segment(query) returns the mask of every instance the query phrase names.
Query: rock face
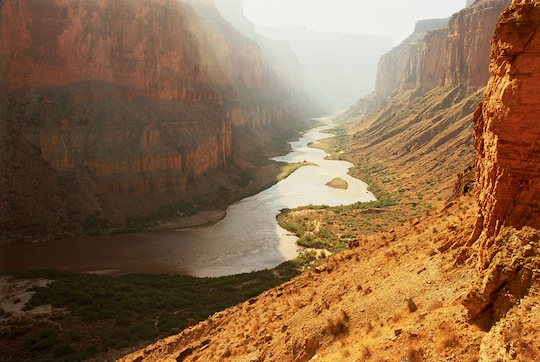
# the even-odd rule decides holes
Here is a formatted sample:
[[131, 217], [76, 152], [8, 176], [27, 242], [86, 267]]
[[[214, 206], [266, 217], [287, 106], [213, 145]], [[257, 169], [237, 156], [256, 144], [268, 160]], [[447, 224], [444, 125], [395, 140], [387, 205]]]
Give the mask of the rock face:
[[[445, 37], [445, 30], [449, 19], [431, 19], [417, 22], [414, 32], [400, 44], [384, 55], [379, 60], [376, 79], [375, 92], [382, 95], [388, 95], [398, 88], [403, 87], [407, 84], [406, 89], [414, 88], [417, 82], [416, 77], [417, 75], [416, 68], [419, 62], [419, 58], [420, 48], [427, 48], [427, 42], [424, 46], [422, 41], [426, 36], [426, 32], [438, 29], [442, 29], [439, 36]], [[431, 52], [441, 54], [441, 45], [430, 40], [429, 45], [436, 47]]]
[[[235, 130], [239, 127], [275, 127], [275, 133], [284, 122], [297, 118], [304, 103], [298, 82], [286, 78], [287, 74], [277, 74], [264, 57], [257, 44], [243, 36], [230, 26], [209, 3], [202, 18], [184, 1], [134, 1], [65, 0], [45, 1], [7, 0], [0, 3], [1, 19], [0, 48], [2, 91], [1, 109], [2, 115], [2, 230], [14, 230], [48, 234], [60, 223], [70, 223], [65, 229], [76, 228], [67, 220], [86, 219], [94, 215], [121, 223], [135, 210], [132, 197], [163, 198], [138, 210], [145, 212], [167, 203], [178, 202], [191, 193], [189, 184], [211, 171], [226, 170], [232, 156]], [[28, 158], [39, 159], [33, 171], [25, 167], [36, 162]], [[45, 173], [52, 177], [45, 183]]]
[[[215, 34], [205, 33], [195, 22], [192, 10], [173, 1], [132, 5], [128, 2], [68, 1], [49, 2], [15, 0], [4, 3], [2, 8], [3, 30], [3, 70], [8, 90], [26, 90], [30, 86], [34, 87], [66, 84], [83, 80], [88, 81], [96, 80], [129, 86], [127, 96], [133, 97], [138, 95], [163, 99], [196, 99], [203, 96], [192, 86], [208, 84], [226, 86], [228, 81], [232, 83], [240, 77], [245, 77], [244, 84], [253, 86], [262, 82], [261, 61], [252, 63], [252, 68], [242, 75], [229, 64], [223, 64], [218, 61], [216, 48], [210, 44], [224, 41]], [[249, 48], [249, 44], [236, 42], [219, 50], [222, 54], [235, 57], [242, 63], [248, 60], [240, 58], [237, 46]], [[220, 94], [205, 94], [204, 98], [214, 98], [219, 101]], [[21, 36], [13, 37], [14, 31]]]
[[498, 16], [509, 2], [508, 0], [483, 0], [475, 3], [450, 17], [445, 27], [446, 19], [419, 22], [415, 32], [401, 44], [382, 57], [379, 63], [376, 92], [361, 100], [344, 116], [359, 123], [354, 136], [352, 154], [386, 164], [390, 167], [402, 169], [400, 173], [411, 177], [410, 185], [434, 184], [443, 199], [449, 197], [456, 175], [474, 160], [471, 134], [472, 126], [471, 119], [477, 104], [482, 100], [483, 90], [488, 80], [489, 46]]
[[397, 89], [412, 89], [418, 87], [430, 89], [439, 86], [453, 86], [457, 85], [478, 86], [485, 86], [489, 77], [488, 69], [490, 48], [488, 39], [492, 36], [494, 25], [497, 21], [500, 13], [511, 1], [491, 0], [482, 0], [455, 14], [449, 19], [440, 19], [418, 22], [414, 33], [401, 44], [390, 52], [381, 57], [377, 76], [376, 91], [382, 94], [388, 94]]
[[[493, 37], [490, 68], [491, 76], [483, 98], [474, 115], [474, 146], [477, 154], [475, 194], [478, 198], [480, 212], [473, 232], [468, 243], [472, 248], [477, 259], [478, 278], [461, 301], [473, 317], [489, 312], [496, 323], [508, 314], [514, 319], [520, 311], [515, 309], [529, 295], [533, 295], [538, 287], [538, 278], [535, 272], [540, 266], [539, 250], [540, 206], [540, 123], [538, 117], [540, 110], [540, 99], [538, 92], [540, 81], [540, 1], [514, 0], [511, 5], [502, 13]], [[509, 334], [511, 324], [504, 321], [483, 340], [483, 360], [501, 359], [510, 360], [509, 346], [513, 346], [515, 342], [501, 341], [497, 336]]]
[[514, 1], [513, 5], [503, 13], [496, 29], [492, 45], [490, 72], [491, 76], [483, 101], [475, 113], [474, 143], [477, 154], [477, 192], [484, 220], [484, 227], [488, 236], [495, 235], [503, 225], [520, 228], [524, 226], [540, 228], [540, 124], [538, 116], [540, 112], [540, 98], [539, 94], [540, 76], [540, 9], [538, 1]]
[[490, 46], [490, 42], [478, 41], [486, 36], [493, 37], [494, 24], [496, 24], [503, 9], [510, 4], [510, 1], [490, 0], [476, 1], [474, 4], [456, 14], [450, 19], [448, 28], [447, 52], [445, 57], [444, 80], [444, 84], [466, 84], [476, 86], [485, 86], [489, 78], [489, 73], [488, 68], [489, 64]]

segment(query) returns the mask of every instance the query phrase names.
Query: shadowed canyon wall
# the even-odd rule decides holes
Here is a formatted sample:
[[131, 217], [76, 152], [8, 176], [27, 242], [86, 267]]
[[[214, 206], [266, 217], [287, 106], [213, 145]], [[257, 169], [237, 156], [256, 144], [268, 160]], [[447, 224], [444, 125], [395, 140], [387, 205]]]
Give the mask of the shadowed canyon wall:
[[178, 202], [191, 193], [190, 184], [209, 172], [228, 169], [235, 143], [242, 142], [234, 136], [237, 127], [272, 128], [276, 135], [280, 127], [287, 127], [309, 107], [296, 80], [287, 79], [288, 74], [277, 74], [262, 54], [258, 45], [242, 35], [220, 17], [210, 2], [207, 13], [215, 12], [212, 19], [198, 15], [186, 2], [169, 0], [159, 1], [7, 0], [0, 3], [1, 17], [0, 48], [2, 90], [2, 228], [9, 239], [19, 234], [50, 234], [62, 224], [64, 230], [77, 229], [75, 219], [124, 224], [127, 217], [157, 209], [171, 202]]

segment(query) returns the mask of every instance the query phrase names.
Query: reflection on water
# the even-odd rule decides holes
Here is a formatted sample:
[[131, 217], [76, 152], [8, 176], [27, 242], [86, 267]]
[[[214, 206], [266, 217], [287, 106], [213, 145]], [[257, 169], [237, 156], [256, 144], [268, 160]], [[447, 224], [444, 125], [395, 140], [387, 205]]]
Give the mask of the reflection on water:
[[[324, 160], [327, 155], [324, 151], [308, 147], [309, 143], [332, 136], [321, 132], [332, 127], [331, 119], [323, 119], [324, 125], [310, 130], [299, 140], [291, 143], [294, 151], [285, 156], [274, 158], [278, 161], [291, 162], [307, 161], [318, 165], [302, 167], [280, 182], [259, 194], [246, 198], [228, 208], [226, 217], [214, 226], [163, 232], [149, 232], [78, 239], [57, 240], [42, 243], [0, 246], [0, 269], [43, 268], [54, 268], [76, 271], [83, 271], [133, 273], [180, 273], [198, 276], [221, 276], [275, 267], [282, 262], [293, 258], [297, 255], [295, 238], [278, 226], [275, 218], [281, 209], [313, 204], [334, 206], [374, 200], [374, 196], [367, 191], [365, 183], [346, 174], [352, 163], [344, 161]], [[349, 186], [346, 190], [329, 187], [325, 184], [336, 177], [346, 180]]]

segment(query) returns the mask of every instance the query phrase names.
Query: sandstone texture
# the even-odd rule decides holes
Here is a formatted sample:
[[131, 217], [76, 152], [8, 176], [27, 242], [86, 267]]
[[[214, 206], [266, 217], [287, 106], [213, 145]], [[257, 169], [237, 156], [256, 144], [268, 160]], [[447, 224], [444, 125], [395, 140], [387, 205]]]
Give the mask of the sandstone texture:
[[519, 1], [504, 12], [496, 28], [492, 44], [490, 72], [492, 76], [487, 87], [483, 102], [478, 108], [475, 114], [474, 144], [478, 155], [477, 161], [478, 179], [477, 192], [484, 217], [484, 225], [488, 236], [495, 234], [503, 225], [519, 227], [525, 226], [540, 227], [540, 80], [540, 7], [537, 1]]
[[492, 307], [495, 320], [504, 317], [510, 308], [515, 305], [537, 285], [536, 271], [540, 265], [536, 249], [539, 241], [538, 232], [527, 238], [510, 238], [505, 227], [522, 228], [531, 227], [537, 230], [540, 226], [540, 124], [538, 116], [540, 109], [540, 97], [538, 93], [540, 78], [540, 3], [536, 1], [514, 1], [510, 7], [503, 12], [495, 30], [492, 46], [490, 71], [492, 75], [486, 89], [485, 95], [475, 114], [474, 144], [477, 155], [475, 192], [478, 198], [480, 211], [474, 232], [471, 236], [469, 243], [473, 243], [477, 254], [477, 266], [480, 272], [478, 279], [464, 298], [463, 303], [473, 315], [479, 315]]
[[[271, 138], [295, 127], [294, 122], [313, 107], [302, 93], [301, 72], [296, 72], [293, 79], [286, 79], [291, 73], [277, 73], [255, 43], [243, 36], [222, 18], [210, 2], [198, 14], [186, 1], [8, 0], [0, 3], [1, 29], [0, 33], [1, 125], [1, 210], [2, 239], [6, 241], [48, 238], [53, 233], [81, 233], [138, 224], [145, 216], [160, 214], [164, 207], [180, 215], [192, 211], [183, 201], [219, 188], [230, 189], [241, 172], [254, 168], [243, 160], [251, 151], [241, 145], [246, 142], [242, 135], [257, 136], [257, 131], [239, 131], [243, 128], [262, 130]], [[199, 181], [213, 172], [222, 172], [228, 180], [204, 190]]]

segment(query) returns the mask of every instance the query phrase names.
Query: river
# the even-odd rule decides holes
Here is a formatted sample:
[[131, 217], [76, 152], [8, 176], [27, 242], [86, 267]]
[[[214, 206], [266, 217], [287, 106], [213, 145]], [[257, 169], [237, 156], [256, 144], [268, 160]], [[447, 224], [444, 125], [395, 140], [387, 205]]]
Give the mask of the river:
[[[77, 239], [67, 239], [25, 244], [0, 245], [0, 270], [51, 268], [80, 272], [115, 273], [160, 273], [185, 274], [202, 277], [213, 277], [254, 271], [274, 267], [287, 260], [294, 258], [297, 254], [296, 238], [280, 227], [275, 220], [281, 209], [309, 205], [325, 205], [334, 206], [374, 200], [365, 183], [348, 175], [348, 169], [354, 165], [346, 161], [326, 160], [328, 154], [322, 150], [308, 147], [310, 143], [332, 136], [323, 132], [333, 127], [331, 117], [317, 120], [324, 124], [308, 130], [300, 140], [291, 143], [292, 152], [284, 156], [273, 158], [278, 161], [289, 162], [307, 161], [316, 164], [299, 168], [288, 177], [268, 189], [228, 207], [225, 218], [212, 226], [160, 232], [145, 232]], [[338, 189], [325, 185], [336, 176], [348, 182], [348, 189]]]

